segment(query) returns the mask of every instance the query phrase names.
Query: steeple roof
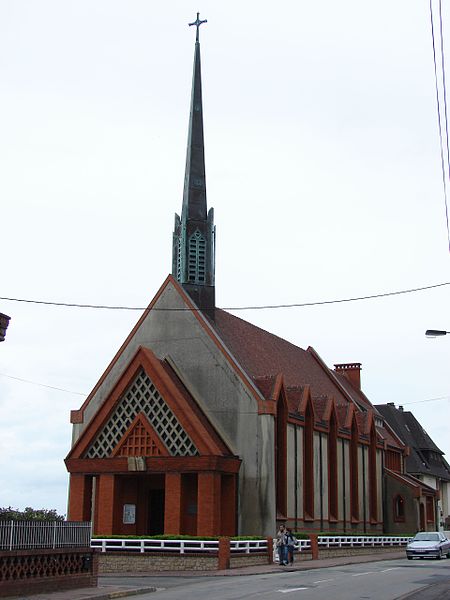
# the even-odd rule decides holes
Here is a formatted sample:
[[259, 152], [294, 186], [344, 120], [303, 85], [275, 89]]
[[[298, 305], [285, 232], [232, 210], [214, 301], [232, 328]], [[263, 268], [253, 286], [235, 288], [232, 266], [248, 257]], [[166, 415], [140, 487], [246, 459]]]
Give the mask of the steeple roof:
[[196, 21], [189, 24], [197, 27], [194, 57], [194, 63], [189, 124], [185, 176], [181, 217], [176, 213], [175, 218], [173, 237], [172, 274], [188, 293], [200, 309], [205, 311], [214, 319], [215, 297], [215, 239], [214, 212], [212, 208], [207, 209], [206, 193], [202, 93], [199, 32], [200, 25], [207, 21], [200, 21], [198, 12]]
[[190, 219], [203, 220], [207, 218], [206, 188], [205, 167], [203, 123], [202, 89], [201, 76], [200, 44], [198, 37], [198, 25], [197, 28], [197, 39], [195, 45], [193, 76], [188, 136], [185, 177], [183, 197], [182, 220]]

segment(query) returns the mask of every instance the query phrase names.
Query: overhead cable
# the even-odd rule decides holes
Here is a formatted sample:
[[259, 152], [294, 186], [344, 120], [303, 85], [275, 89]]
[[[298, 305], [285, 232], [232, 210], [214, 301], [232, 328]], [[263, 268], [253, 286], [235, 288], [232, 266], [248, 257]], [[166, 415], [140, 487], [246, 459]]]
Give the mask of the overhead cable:
[[[252, 310], [278, 309], [285, 308], [296, 308], [334, 304], [351, 302], [389, 297], [419, 292], [438, 288], [450, 285], [450, 281], [436, 284], [408, 289], [355, 297], [330, 300], [284, 304], [216, 307], [231, 311]], [[0, 297], [0, 300], [7, 301], [60, 307], [114, 310], [143, 311], [149, 307], [118, 306], [110, 305], [81, 304], [77, 303], [49, 301], [7, 297]], [[189, 307], [171, 308], [155, 307], [151, 309], [155, 311], [176, 312], [191, 311], [195, 309]], [[196, 310], [207, 310], [207, 306]]]
[[[225, 310], [265, 310], [279, 308], [300, 308], [308, 306], [322, 306], [328, 304], [341, 304], [345, 302], [355, 302], [359, 300], [373, 300], [377, 298], [386, 298], [390, 296], [399, 296], [403, 294], [412, 294], [416, 292], [422, 292], [450, 285], [450, 281], [446, 281], [441, 283], [391, 292], [384, 292], [377, 294], [372, 294], [365, 296], [356, 296], [352, 298], [340, 298], [333, 300], [319, 300], [315, 302], [297, 302], [290, 304], [271, 304], [240, 306], [232, 306], [216, 307]], [[48, 300], [33, 300], [22, 298], [11, 298], [4, 296], [0, 296], [0, 300], [5, 300], [9, 302], [23, 302], [29, 304], [41, 304], [47, 306], [59, 306], [67, 308], [92, 308], [106, 310], [146, 310], [148, 306], [115, 306], [104, 304], [78, 304], [74, 302], [55, 302]], [[163, 308], [155, 306], [151, 310], [169, 312], [179, 312], [196, 310], [188, 307], [174, 308]]]
[[[429, 5], [430, 9], [431, 31], [433, 54], [437, 111], [438, 125], [440, 144], [441, 166], [443, 185], [448, 247], [450, 253], [450, 229], [449, 224], [446, 173], [444, 155], [444, 137], [442, 129], [442, 120], [440, 102], [439, 84], [436, 51], [433, 8], [433, 0], [430, 0]], [[441, 0], [439, 0], [440, 40], [441, 66], [443, 94], [445, 133], [445, 140], [447, 159], [447, 165], [449, 180], [450, 182], [450, 163], [449, 140], [447, 110], [446, 89], [445, 68], [443, 38], [442, 11]]]

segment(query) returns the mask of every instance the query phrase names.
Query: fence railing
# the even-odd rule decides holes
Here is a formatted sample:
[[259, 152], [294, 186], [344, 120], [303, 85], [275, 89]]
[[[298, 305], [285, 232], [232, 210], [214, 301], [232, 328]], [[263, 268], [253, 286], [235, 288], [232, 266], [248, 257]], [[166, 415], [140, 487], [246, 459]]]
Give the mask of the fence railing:
[[263, 539], [259, 540], [230, 540], [230, 550], [231, 554], [235, 553], [243, 553], [248, 554], [260, 552], [267, 552], [267, 539]]
[[[160, 552], [184, 554], [193, 553], [205, 553], [218, 552], [219, 548], [219, 540], [175, 540], [153, 539], [119, 539], [95, 538], [91, 540], [91, 547], [101, 550], [101, 552], [118, 551], [125, 551], [142, 553], [151, 552]], [[230, 552], [233, 554], [249, 554], [261, 552], [267, 552], [267, 539], [259, 540], [230, 540]]]
[[401, 547], [405, 546], [411, 538], [407, 536], [402, 537], [396, 536], [319, 536], [318, 541], [319, 547], [325, 548], [366, 547]]
[[124, 551], [144, 553], [147, 552], [160, 552], [184, 554], [191, 553], [201, 553], [218, 552], [219, 544], [219, 540], [178, 540], [156, 539], [124, 539], [92, 538], [90, 547], [99, 549], [103, 552], [112, 551]]
[[[379, 547], [404, 547], [410, 541], [411, 537], [407, 536], [399, 537], [401, 536], [318, 536], [318, 543], [319, 549], [348, 548]], [[310, 539], [298, 539], [294, 549], [298, 552], [308, 551], [311, 547]], [[276, 541], [274, 538], [273, 549], [273, 561], [278, 563], [279, 559], [276, 545]]]
[[41, 521], [0, 521], [0, 550], [35, 549], [81, 547], [89, 547], [91, 538], [91, 522]]
[[[119, 551], [143, 553], [150, 552], [160, 552], [184, 554], [193, 553], [205, 553], [218, 552], [219, 546], [218, 540], [175, 540], [153, 539], [125, 539], [93, 538], [90, 547], [98, 549], [102, 552]], [[318, 542], [319, 548], [352, 548], [373, 547], [404, 547], [411, 537], [385, 536], [318, 536]], [[249, 554], [267, 551], [267, 539], [258, 540], [230, 540], [230, 554]], [[311, 547], [310, 539], [298, 539], [295, 548], [297, 552], [309, 551]], [[274, 561], [278, 561], [275, 539], [273, 548], [274, 556]]]

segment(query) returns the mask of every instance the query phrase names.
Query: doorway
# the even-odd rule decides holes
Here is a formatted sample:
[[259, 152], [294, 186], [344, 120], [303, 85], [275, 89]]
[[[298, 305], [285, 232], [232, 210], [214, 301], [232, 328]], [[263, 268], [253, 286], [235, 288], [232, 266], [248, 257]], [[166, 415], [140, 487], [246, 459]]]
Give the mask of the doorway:
[[152, 535], [164, 534], [164, 515], [165, 493], [165, 489], [151, 489], [150, 488], [148, 498], [147, 534]]
[[426, 530], [425, 523], [425, 512], [424, 505], [421, 501], [420, 503], [420, 531], [424, 531]]

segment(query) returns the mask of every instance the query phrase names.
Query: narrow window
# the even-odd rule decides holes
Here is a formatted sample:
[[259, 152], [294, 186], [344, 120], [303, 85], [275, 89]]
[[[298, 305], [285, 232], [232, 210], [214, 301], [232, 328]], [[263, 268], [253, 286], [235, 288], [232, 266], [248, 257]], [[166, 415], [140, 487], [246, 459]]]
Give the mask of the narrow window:
[[377, 482], [377, 460], [376, 437], [376, 431], [374, 425], [371, 431], [369, 453], [369, 508], [370, 520], [373, 522], [377, 521], [378, 513], [378, 505]]
[[350, 474], [351, 496], [351, 514], [352, 520], [357, 521], [359, 520], [359, 501], [358, 468], [358, 433], [355, 418], [352, 423], [350, 446]]
[[313, 412], [310, 404], [308, 404], [305, 414], [305, 419], [304, 434], [303, 438], [304, 442], [304, 450], [303, 454], [304, 458], [304, 516], [305, 520], [314, 520], [314, 460], [313, 443], [314, 439], [313, 426]]
[[286, 489], [287, 469], [287, 410], [284, 396], [280, 394], [277, 404], [277, 410], [275, 428], [275, 469], [276, 491], [276, 506], [277, 512], [286, 517], [287, 507], [286, 497], [287, 493]]
[[337, 458], [337, 426], [335, 413], [333, 412], [330, 419], [328, 442], [328, 454], [329, 476], [329, 518], [332, 520], [337, 520], [338, 516], [338, 505]]
[[403, 522], [405, 519], [405, 502], [404, 498], [400, 495], [396, 495], [394, 499], [394, 520], [397, 522]]

